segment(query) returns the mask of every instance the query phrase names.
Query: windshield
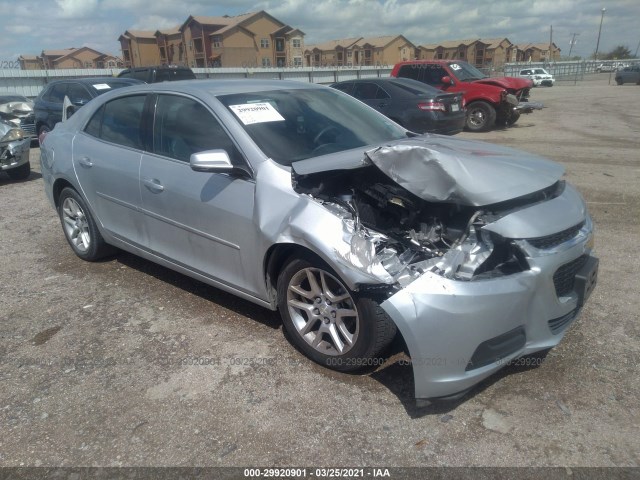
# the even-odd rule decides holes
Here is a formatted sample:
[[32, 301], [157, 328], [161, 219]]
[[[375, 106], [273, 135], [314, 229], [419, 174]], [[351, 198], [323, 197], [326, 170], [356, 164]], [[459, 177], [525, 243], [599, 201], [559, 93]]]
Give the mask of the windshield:
[[543, 74], [548, 75], [548, 72], [546, 70], [539, 68], [534, 70], [534, 74]]
[[488, 77], [475, 67], [465, 62], [461, 62], [457, 63], [453, 63], [449, 64], [450, 69], [451, 68], [458, 80], [463, 81], [469, 81], [481, 79]]
[[327, 154], [371, 145], [407, 137], [407, 131], [352, 97], [332, 89], [314, 89], [304, 89], [282, 90], [226, 95], [217, 97], [238, 120], [240, 124], [265, 154], [278, 163], [287, 166], [296, 161]]

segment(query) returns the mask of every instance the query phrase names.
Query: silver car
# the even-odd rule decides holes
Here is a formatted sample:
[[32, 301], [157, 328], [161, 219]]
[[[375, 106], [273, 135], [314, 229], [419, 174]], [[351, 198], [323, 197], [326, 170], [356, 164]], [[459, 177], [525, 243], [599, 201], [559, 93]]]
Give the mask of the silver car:
[[562, 179], [563, 167], [542, 158], [509, 148], [442, 136], [413, 134], [354, 98], [328, 87], [285, 81], [207, 81], [201, 80], [128, 87], [99, 96], [47, 135], [42, 144], [42, 169], [47, 197], [58, 212], [69, 245], [80, 258], [91, 261], [108, 254], [115, 246], [277, 311], [295, 346], [312, 360], [335, 370], [348, 371], [379, 364], [384, 351], [397, 334], [404, 340], [413, 365], [416, 398], [450, 397], [466, 390], [518, 357], [555, 346], [583, 307], [596, 282], [598, 262], [592, 255], [592, 223], [581, 195]]

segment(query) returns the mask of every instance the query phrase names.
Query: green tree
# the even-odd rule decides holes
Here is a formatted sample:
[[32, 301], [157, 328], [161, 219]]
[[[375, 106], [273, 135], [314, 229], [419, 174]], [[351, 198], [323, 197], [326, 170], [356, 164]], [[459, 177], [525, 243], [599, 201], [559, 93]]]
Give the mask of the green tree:
[[622, 59], [633, 58], [630, 50], [627, 46], [619, 45], [609, 52], [604, 55], [604, 59]]

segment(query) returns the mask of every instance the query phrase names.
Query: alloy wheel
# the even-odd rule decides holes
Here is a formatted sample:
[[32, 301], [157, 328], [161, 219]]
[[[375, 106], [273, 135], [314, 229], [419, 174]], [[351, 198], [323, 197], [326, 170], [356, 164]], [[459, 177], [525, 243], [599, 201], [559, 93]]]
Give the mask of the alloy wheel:
[[89, 229], [89, 225], [85, 213], [77, 202], [71, 196], [64, 199], [62, 207], [63, 217], [63, 224], [65, 232], [70, 241], [77, 250], [82, 253], [87, 252], [90, 246], [91, 240]]
[[344, 285], [335, 277], [322, 269], [309, 267], [300, 270], [290, 280], [287, 291], [287, 304], [290, 317], [297, 331], [304, 340], [317, 351], [326, 355], [343, 355], [353, 348], [358, 337], [360, 326], [360, 322], [355, 301]]

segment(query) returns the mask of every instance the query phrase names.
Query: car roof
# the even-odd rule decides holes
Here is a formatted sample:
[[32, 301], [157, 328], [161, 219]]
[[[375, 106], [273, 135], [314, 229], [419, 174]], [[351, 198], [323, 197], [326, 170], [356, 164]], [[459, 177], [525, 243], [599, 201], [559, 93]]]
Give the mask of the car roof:
[[229, 94], [246, 93], [275, 90], [310, 89], [325, 89], [329, 87], [303, 82], [283, 80], [263, 80], [241, 79], [227, 80], [205, 79], [191, 79], [189, 80], [183, 80], [149, 84], [141, 83], [127, 89], [127, 93], [140, 92], [177, 92], [195, 95], [206, 94], [216, 96]]
[[135, 79], [126, 78], [108, 77], [84, 77], [82, 78], [67, 78], [50, 81], [48, 85], [56, 84], [64, 82], [75, 82], [83, 84], [90, 86], [94, 84], [101, 83], [115, 83], [138, 84], [144, 83]]
[[[332, 86], [349, 83], [359, 84], [366, 83], [373, 83], [382, 87], [389, 85], [397, 88], [398, 85], [406, 85], [406, 86], [419, 91], [433, 95], [442, 93], [441, 91], [431, 86], [417, 80], [406, 78], [386, 77], [384, 78], [358, 79], [352, 80], [346, 80], [332, 84]], [[402, 93], [407, 93], [404, 89]]]

